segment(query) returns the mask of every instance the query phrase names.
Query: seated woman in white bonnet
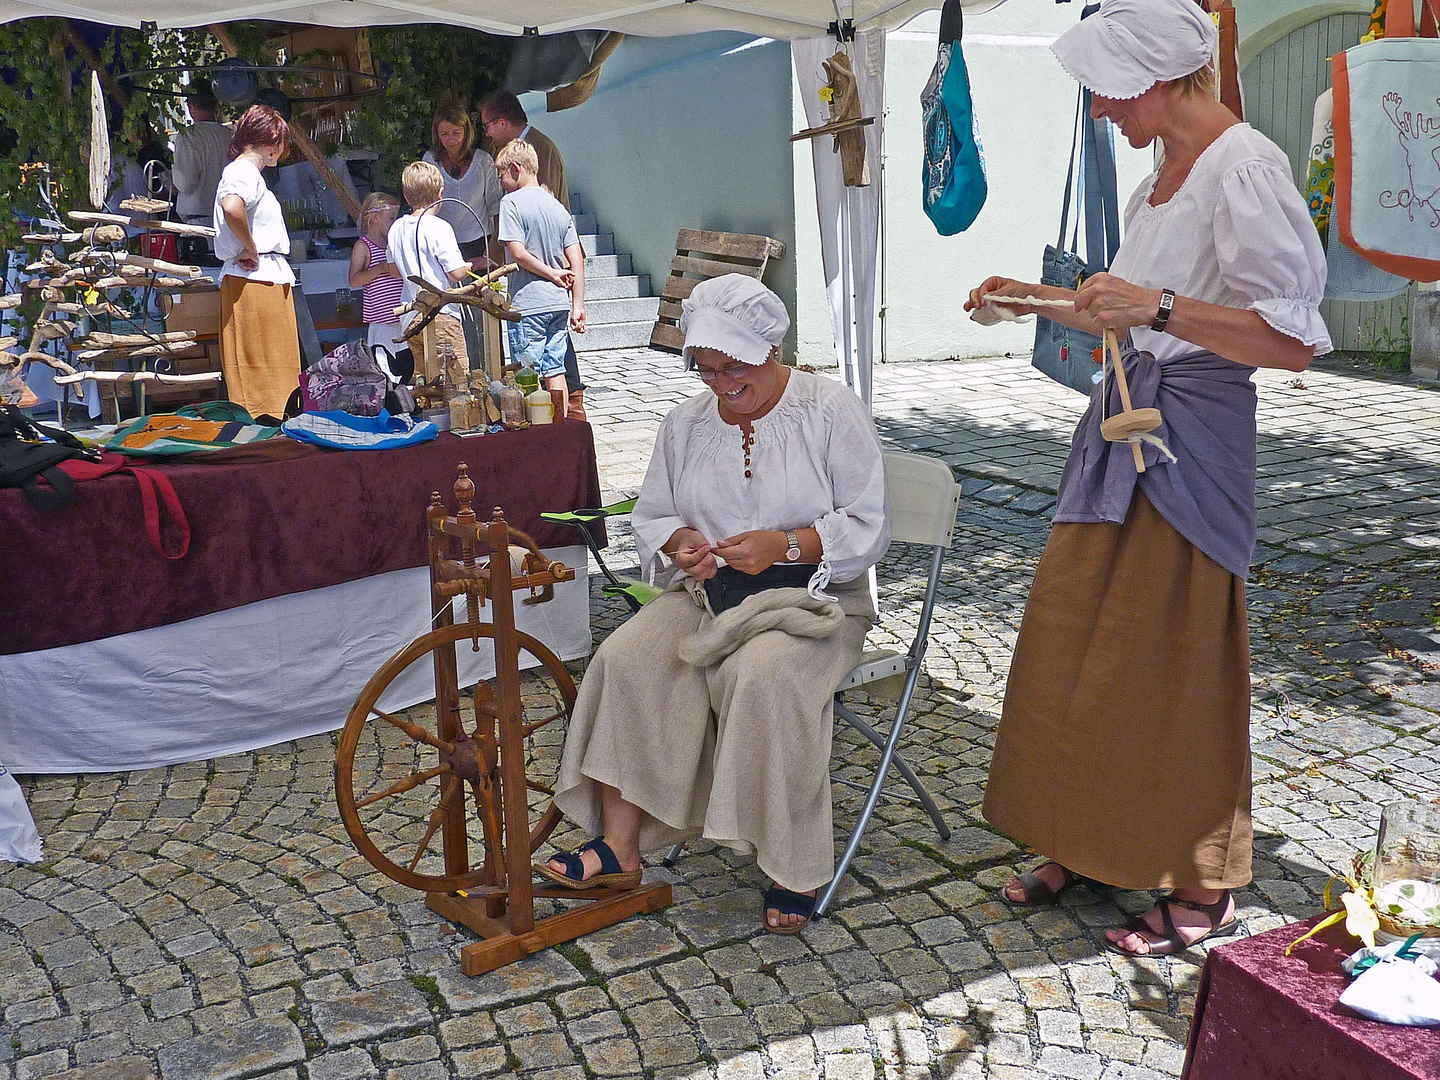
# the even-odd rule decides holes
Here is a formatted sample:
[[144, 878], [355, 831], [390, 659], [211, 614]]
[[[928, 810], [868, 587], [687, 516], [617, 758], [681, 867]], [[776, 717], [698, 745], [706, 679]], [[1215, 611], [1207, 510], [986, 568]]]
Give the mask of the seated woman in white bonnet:
[[774, 933], [797, 933], [812, 915], [815, 892], [833, 877], [834, 861], [829, 774], [833, 688], [856, 663], [875, 613], [865, 572], [882, 557], [890, 538], [886, 480], [877, 432], [863, 403], [843, 384], [779, 364], [780, 347], [790, 321], [781, 299], [753, 278], [733, 274], [700, 283], [683, 305], [684, 362], [708, 388], [676, 407], [663, 421], [631, 522], [646, 578], [669, 589], [608, 637], [590, 663], [571, 719], [555, 797], [558, 808], [596, 838], [573, 854], [561, 854], [536, 872], [566, 886], [630, 888], [639, 883], [641, 855], [698, 835], [755, 858], [775, 886], [766, 891], [764, 925]]

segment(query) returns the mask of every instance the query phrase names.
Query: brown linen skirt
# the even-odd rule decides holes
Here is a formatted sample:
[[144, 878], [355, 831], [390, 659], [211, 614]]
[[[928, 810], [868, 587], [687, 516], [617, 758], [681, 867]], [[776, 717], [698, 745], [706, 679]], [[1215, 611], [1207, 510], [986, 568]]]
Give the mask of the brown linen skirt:
[[984, 816], [1000, 830], [1079, 874], [1113, 885], [1134, 889], [1239, 887], [1251, 880], [1251, 783], [1249, 741], [1249, 650], [1243, 582], [1182, 538], [1137, 489], [1124, 524], [1057, 523], [1053, 528], [1029, 596], [1013, 659], [983, 807]]
[[301, 367], [297, 327], [291, 286], [258, 281], [227, 274], [222, 278], [220, 294], [221, 359], [227, 396], [254, 416], [283, 417], [287, 401], [298, 386]]
[[833, 689], [859, 660], [870, 619], [849, 615], [828, 639], [807, 639], [772, 629], [755, 635], [722, 661], [702, 669], [678, 659], [679, 642], [714, 621], [687, 590], [667, 592], [650, 602], [604, 641], [586, 670], [569, 725], [555, 796], [556, 806], [592, 836], [603, 833], [599, 785], [609, 785], [644, 812], [639, 837], [641, 851], [654, 851], [698, 834], [743, 854], [755, 853], [759, 868], [780, 886], [798, 891], [820, 888], [834, 875], [834, 850], [829, 763], [833, 730]]

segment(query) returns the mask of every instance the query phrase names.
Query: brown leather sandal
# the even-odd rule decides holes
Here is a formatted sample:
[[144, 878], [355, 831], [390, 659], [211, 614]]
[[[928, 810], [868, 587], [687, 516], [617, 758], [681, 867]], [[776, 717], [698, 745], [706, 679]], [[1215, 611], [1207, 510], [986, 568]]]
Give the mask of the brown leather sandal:
[[[1039, 865], [1032, 871], [1018, 875], [1016, 879], [1021, 888], [1023, 899], [1015, 900], [1009, 894], [1009, 883], [1001, 889], [1002, 898], [1012, 904], [1023, 906], [1041, 906], [1055, 903], [1061, 893], [1086, 879], [1051, 859]], [[1035, 872], [1051, 866], [1058, 866], [1064, 875], [1064, 880], [1058, 889], [1053, 887]]]
[[[1107, 938], [1106, 945], [1109, 950], [1130, 957], [1170, 956], [1188, 950], [1206, 939], [1233, 935], [1239, 928], [1239, 919], [1233, 915], [1228, 921], [1222, 922], [1231, 898], [1230, 890], [1225, 890], [1217, 901], [1209, 905], [1168, 895], [1158, 899], [1155, 906], [1160, 912], [1163, 930], [1157, 931], [1145, 921], [1144, 914], [1131, 917], [1124, 925], [1124, 929], [1132, 933], [1158, 935], [1162, 940], [1148, 943], [1148, 950], [1142, 953], [1125, 949]], [[1173, 920], [1170, 909], [1175, 906], [1180, 906], [1204, 915], [1210, 923], [1210, 928], [1191, 941], [1187, 941], [1182, 937]]]

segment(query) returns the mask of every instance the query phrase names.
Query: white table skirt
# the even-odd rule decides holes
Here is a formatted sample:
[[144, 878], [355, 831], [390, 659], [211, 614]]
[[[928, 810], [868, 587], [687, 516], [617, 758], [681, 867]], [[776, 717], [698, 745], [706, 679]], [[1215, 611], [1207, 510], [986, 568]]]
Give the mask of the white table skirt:
[[[108, 772], [151, 768], [256, 749], [339, 728], [366, 682], [386, 659], [429, 628], [428, 568], [397, 571], [329, 587], [273, 598], [179, 623], [85, 643], [0, 657], [0, 759], [14, 774]], [[576, 580], [557, 586], [549, 604], [525, 605], [516, 593], [517, 626], [567, 661], [589, 655], [591, 644], [585, 547], [550, 548], [545, 554], [576, 570]], [[381, 699], [385, 708], [399, 709], [434, 696], [431, 664], [413, 664]], [[483, 638], [478, 655], [465, 643], [457, 647], [462, 685], [493, 674], [493, 655]], [[464, 619], [463, 604], [456, 604], [456, 621]]]

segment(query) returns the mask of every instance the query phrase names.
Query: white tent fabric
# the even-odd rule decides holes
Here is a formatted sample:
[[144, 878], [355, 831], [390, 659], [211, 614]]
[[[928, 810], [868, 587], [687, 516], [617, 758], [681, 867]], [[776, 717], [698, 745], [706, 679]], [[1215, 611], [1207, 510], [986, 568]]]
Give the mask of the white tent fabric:
[[[846, 382], [870, 407], [874, 344], [874, 321], [881, 192], [880, 168], [884, 113], [885, 29], [873, 29], [859, 33], [849, 49], [860, 98], [862, 115], [876, 118], [874, 124], [864, 129], [872, 181], [867, 187], [847, 188], [843, 183], [839, 154], [834, 151], [835, 140], [829, 136], [811, 140], [823, 268], [838, 362]], [[792, 54], [808, 126], [820, 126], [828, 120], [828, 109], [817, 94], [826, 79], [822, 64], [837, 49], [833, 38], [813, 38], [792, 42]]]
[[186, 0], [185, 4], [157, 5], [151, 0], [0, 0], [0, 23], [33, 16], [61, 16], [136, 27], [145, 19], [163, 27], [187, 27], [219, 22], [260, 19], [349, 27], [439, 22], [503, 35], [550, 34], [583, 29], [613, 30], [640, 36], [672, 36], [719, 30], [739, 31], [788, 40], [824, 35], [836, 16], [836, 7], [860, 29], [898, 26], [920, 12], [940, 6], [936, 0], [791, 0], [571, 0], [255, 0]]

